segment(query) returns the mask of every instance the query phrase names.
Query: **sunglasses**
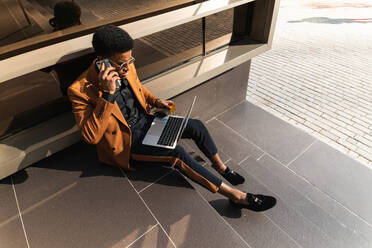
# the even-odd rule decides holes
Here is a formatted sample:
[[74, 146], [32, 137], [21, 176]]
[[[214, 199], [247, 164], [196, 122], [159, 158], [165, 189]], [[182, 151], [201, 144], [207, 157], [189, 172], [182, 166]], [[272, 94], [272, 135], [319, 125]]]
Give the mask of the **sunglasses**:
[[115, 62], [110, 60], [114, 65], [115, 66], [121, 68], [119, 69], [123, 69], [124, 67], [128, 68], [128, 65], [132, 64], [135, 60], [135, 58], [131, 56], [132, 57], [128, 60], [124, 62], [119, 65], [119, 64]]

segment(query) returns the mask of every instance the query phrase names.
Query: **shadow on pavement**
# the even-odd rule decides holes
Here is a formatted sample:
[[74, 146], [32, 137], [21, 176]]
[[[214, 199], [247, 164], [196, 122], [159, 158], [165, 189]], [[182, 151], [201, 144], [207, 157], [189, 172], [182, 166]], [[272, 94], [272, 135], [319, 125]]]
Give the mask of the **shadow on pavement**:
[[307, 18], [300, 20], [288, 21], [288, 23], [301, 23], [305, 22], [314, 23], [335, 24], [352, 23], [372, 23], [372, 18], [356, 19], [336, 19], [325, 17], [313, 17], [311, 18]]
[[[97, 177], [101, 176], [124, 177], [128, 176], [130, 180], [141, 181], [147, 183], [153, 183], [159, 177], [167, 173], [177, 173], [172, 170], [159, 164], [150, 168], [145, 166], [142, 164], [134, 165], [139, 168], [135, 171], [126, 171], [124, 176], [119, 169], [119, 168], [101, 163], [98, 159], [95, 146], [93, 146], [81, 141], [34, 164], [12, 175], [13, 184], [21, 184], [26, 182], [30, 177], [35, 176], [35, 173], [44, 180], [46, 180], [55, 174], [59, 174], [59, 177], [65, 178], [74, 177], [74, 181], [78, 181], [78, 178]], [[179, 187], [183, 187], [183, 184], [172, 183], [166, 180], [162, 180], [161, 182], [155, 182], [166, 185]], [[11, 184], [11, 180], [0, 180], [0, 184]], [[64, 174], [57, 173], [53, 173], [53, 171], [62, 171]]]
[[242, 213], [241, 209], [235, 208], [231, 206], [228, 199], [217, 199], [219, 200], [215, 200], [209, 201], [209, 204], [222, 216], [224, 216], [228, 218], [240, 218], [242, 214]]

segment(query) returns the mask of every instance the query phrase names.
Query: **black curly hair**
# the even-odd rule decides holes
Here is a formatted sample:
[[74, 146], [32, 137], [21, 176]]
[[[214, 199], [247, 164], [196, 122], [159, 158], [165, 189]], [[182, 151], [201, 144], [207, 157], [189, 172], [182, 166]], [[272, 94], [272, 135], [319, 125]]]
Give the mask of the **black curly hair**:
[[81, 24], [80, 20], [81, 12], [79, 5], [74, 2], [70, 1], [59, 1], [54, 7], [54, 16], [53, 21], [55, 26], [57, 30]]
[[97, 55], [105, 57], [111, 56], [117, 53], [122, 53], [133, 49], [133, 40], [127, 32], [120, 28], [116, 26], [112, 25], [106, 25], [97, 29], [93, 36], [92, 43], [94, 49]]

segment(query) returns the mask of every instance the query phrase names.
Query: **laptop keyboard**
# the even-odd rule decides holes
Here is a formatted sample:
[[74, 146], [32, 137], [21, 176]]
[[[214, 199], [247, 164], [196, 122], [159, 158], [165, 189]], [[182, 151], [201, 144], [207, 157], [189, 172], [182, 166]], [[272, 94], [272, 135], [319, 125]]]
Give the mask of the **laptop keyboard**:
[[183, 118], [176, 117], [172, 117], [170, 116], [167, 122], [159, 139], [157, 143], [158, 144], [160, 145], [171, 146], [174, 144], [177, 135], [183, 120]]

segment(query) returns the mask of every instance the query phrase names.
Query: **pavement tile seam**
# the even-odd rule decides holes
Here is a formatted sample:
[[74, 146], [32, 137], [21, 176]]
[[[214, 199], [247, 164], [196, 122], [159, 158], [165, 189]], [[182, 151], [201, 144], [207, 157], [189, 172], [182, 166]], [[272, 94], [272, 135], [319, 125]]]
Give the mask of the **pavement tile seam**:
[[[331, 237], [316, 224], [310, 219], [299, 211], [291, 206], [292, 205], [287, 204], [285, 200], [279, 195], [270, 190], [270, 189], [266, 184], [246, 170], [245, 171], [253, 177], [254, 177], [255, 180], [269, 191], [271, 192], [271, 193], [277, 200], [280, 199], [286, 207], [287, 206], [292, 211], [296, 214], [303, 217], [303, 219], [316, 228], [316, 230], [317, 230], [330, 240], [334, 242], [337, 242]], [[267, 214], [263, 213], [267, 218], [273, 222], [274, 222]], [[311, 200], [308, 201], [312, 202]]]
[[141, 235], [131, 243], [130, 244], [125, 247], [128, 248], [134, 244], [144, 236], [148, 233], [150, 232], [159, 225], [158, 222], [157, 224], [148, 229], [146, 232]]
[[[292, 173], [305, 182], [310, 185], [316, 190], [331, 200], [335, 202], [340, 206], [346, 210], [347, 212], [356, 217], [356, 218], [372, 228], [372, 225], [367, 221], [358, 215], [336, 199], [331, 196], [312, 183], [304, 177], [293, 170], [288, 166], [286, 166], [281, 162], [274, 157], [269, 154], [266, 155], [287, 169]], [[308, 200], [312, 201], [311, 199]]]
[[305, 153], [317, 142], [319, 141], [315, 140], [309, 145], [299, 154], [291, 161], [287, 163], [286, 167], [288, 167], [295, 161]]
[[205, 123], [208, 123], [216, 119], [220, 116], [229, 111], [233, 109], [247, 100], [243, 99], [243, 100], [232, 106], [218, 114], [209, 119], [210, 120], [205, 121]]
[[27, 208], [23, 209], [21, 213], [20, 211], [20, 215], [24, 215], [27, 214], [33, 210], [54, 198], [62, 193], [67, 191], [77, 185], [77, 182], [75, 182], [65, 187], [53, 194], [52, 194], [40, 201], [39, 201], [36, 203]]
[[[193, 187], [194, 189], [197, 193], [210, 208], [212, 208], [216, 215], [217, 214], [223, 221], [223, 223], [225, 223], [247, 246], [247, 247], [252, 248], [239, 234], [223, 217], [219, 215], [216, 211], [209, 203], [204, 197], [197, 189], [198, 188]], [[179, 170], [172, 170], [161, 177], [154, 182], [136, 193], [140, 194], [151, 186], [155, 184], [163, 178], [174, 172], [179, 174], [181, 176], [192, 185], [193, 185], [193, 181], [189, 179], [178, 171]], [[194, 143], [190, 144], [189, 142], [185, 142], [181, 145], [183, 145], [187, 148], [196, 149], [192, 144], [196, 144]], [[227, 156], [225, 161], [223, 161], [225, 164], [232, 160], [232, 158], [228, 156]], [[250, 156], [249, 156], [242, 161], [242, 162], [249, 158]], [[160, 223], [158, 221], [159, 225], [160, 227]]]
[[262, 213], [270, 222], [282, 232], [291, 240], [300, 248], [303, 248], [303, 246], [302, 246], [291, 236], [281, 227], [273, 220], [266, 214], [264, 213]]
[[217, 121], [233, 132], [239, 136], [241, 138], [247, 142], [252, 145], [256, 148], [260, 150], [261, 152], [265, 152], [264, 150], [257, 145], [251, 141], [249, 140], [238, 132], [226, 124], [222, 121], [216, 118], [216, 122]]
[[[290, 168], [284, 166], [277, 161], [273, 165], [281, 169], [282, 173], [278, 173], [286, 178], [288, 177], [291, 178], [295, 178], [296, 182], [300, 188], [307, 187], [306, 185], [310, 186], [314, 193], [310, 193], [306, 194], [302, 193], [295, 188], [294, 189], [315, 205], [322, 209], [324, 209], [332, 205], [333, 212], [336, 208], [340, 208], [341, 211], [344, 212], [342, 215], [338, 214], [334, 215], [335, 214], [329, 213], [329, 215], [335, 219], [341, 219], [345, 217], [345, 214], [349, 216], [346, 218], [349, 222], [349, 226], [354, 226], [353, 231], [359, 228], [355, 228], [355, 224], [350, 224], [350, 217], [356, 219], [369, 228], [369, 230], [372, 230], [372, 225], [366, 221], [360, 218], [360, 217], [340, 203], [322, 192], [318, 187], [314, 187], [314, 185], [310, 183], [307, 179], [300, 176]], [[320, 195], [322, 199], [315, 202], [312, 198], [318, 198]], [[270, 166], [270, 168], [265, 165], [260, 163], [268, 169], [272, 169]], [[347, 226], [343, 223], [339, 223], [343, 226]], [[269, 159], [274, 159], [272, 158], [268, 155]], [[369, 239], [363, 236], [365, 240]], [[340, 217], [338, 218], [335, 216], [337, 215]], [[360, 231], [361, 234], [364, 231]], [[308, 192], [308, 189], [305, 191]]]
[[[206, 166], [211, 164], [210, 160], [201, 152], [197, 146], [194, 141], [190, 140], [181, 140], [180, 143], [187, 151], [194, 151], [197, 156], [201, 156], [204, 161], [205, 162], [201, 162], [201, 165], [205, 167]], [[223, 163], [227, 163], [227, 162], [232, 160], [231, 156], [229, 155], [224, 151], [220, 149], [219, 150], [219, 154], [221, 159]]]
[[243, 160], [242, 160], [236, 163], [239, 165], [243, 163], [248, 159], [253, 156], [251, 155], [246, 156]]
[[[340, 225], [341, 227], [346, 229], [355, 234], [364, 241], [368, 242], [361, 234], [352, 229], [347, 226], [342, 222], [335, 216], [332, 213], [328, 212], [305, 194], [304, 194], [297, 188], [296, 188], [277, 177], [273, 174], [277, 179], [288, 187], [296, 192], [312, 204], [317, 207], [323, 212]], [[290, 168], [287, 167], [282, 164], [278, 164], [278, 166], [282, 166], [284, 170], [288, 170], [290, 174], [291, 173], [295, 174], [294, 176], [295, 176], [309, 184], [313, 187], [313, 189], [318, 191], [329, 198], [329, 196], [325, 194], [316, 187], [305, 180], [293, 172]], [[289, 207], [291, 208], [300, 215], [315, 225], [321, 230], [322, 230], [320, 226], [311, 219], [307, 217], [300, 212], [300, 210], [296, 210], [295, 208]], [[267, 188], [269, 189], [269, 186], [262, 182], [259, 178], [255, 177], [256, 180]], [[339, 206], [345, 208], [346, 210], [345, 206], [336, 201]], [[268, 168], [267, 168], [261, 164], [259, 165], [262, 166], [266, 169], [268, 170]], [[282, 199], [283, 202], [285, 202], [285, 199]], [[349, 211], [351, 214], [354, 214]], [[248, 172], [248, 173], [252, 175], [252, 174]], [[359, 217], [358, 215], [358, 219], [360, 219]], [[266, 156], [270, 157], [269, 155]]]
[[[274, 157], [272, 155], [268, 154], [264, 151], [264, 154], [266, 154], [274, 160], [281, 164], [283, 166], [287, 168], [289, 164], [293, 163], [294, 161], [303, 155], [306, 151], [310, 149], [311, 146], [317, 142], [319, 141], [315, 139], [315, 140], [296, 156], [293, 160], [289, 162], [287, 166], [283, 164], [283, 163], [279, 161]], [[303, 180], [310, 184], [311, 185], [323, 194], [327, 195], [319, 189], [314, 185], [301, 176], [291, 170], [291, 171]], [[224, 124], [224, 126], [230, 129], [240, 136], [241, 136], [238, 132], [231, 128], [217, 118], [215, 119], [218, 121], [223, 123], [221, 124]], [[336, 200], [331, 197], [332, 196], [326, 195], [333, 200]], [[312, 223], [306, 216], [302, 216], [305, 218]], [[243, 163], [247, 158], [242, 161], [239, 164]], [[339, 201], [338, 204], [344, 207], [345, 208]], [[243, 138], [247, 141], [249, 142], [250, 141], [243, 137], [241, 138]], [[317, 227], [319, 230], [323, 232], [319, 227]], [[264, 156], [260, 156], [258, 160]], [[253, 143], [253, 144], [259, 148], [258, 146]], [[350, 212], [351, 212], [349, 209], [347, 210]], [[297, 213], [301, 215], [303, 214], [299, 213]], [[293, 211], [297, 212], [296, 210]], [[309, 200], [312, 202], [310, 199]]]
[[225, 161], [221, 161], [225, 164], [226, 164], [232, 160], [232, 158], [229, 158]]
[[[253, 142], [249, 140], [245, 137], [239, 133], [239, 132], [232, 128], [222, 121], [216, 118], [216, 120], [230, 130], [236, 134], [241, 138], [247, 142], [252, 145], [260, 151], [263, 153], [261, 155], [265, 153], [269, 154], [271, 157], [275, 157], [263, 149]], [[303, 151], [302, 151], [298, 154], [303, 154]], [[240, 161], [241, 164], [244, 161]], [[309, 148], [305, 148], [304, 150], [308, 149]], [[243, 160], [250, 158], [248, 157]], [[312, 145], [308, 146], [311, 147], [311, 146]], [[312, 144], [314, 143], [313, 141]], [[298, 156], [297, 154], [296, 157]]]
[[147, 189], [161, 180], [173, 172], [174, 171], [170, 171], [166, 173], [157, 179], [153, 182], [148, 185], [144, 188], [136, 192], [139, 194], [140, 194]]
[[[276, 227], [282, 232], [299, 247], [303, 247], [295, 240], [284, 230], [274, 221], [269, 217], [266, 213], [262, 212], [263, 215]], [[250, 155], [249, 157], [248, 157], [242, 161], [241, 162], [241, 163], [237, 165], [240, 167], [241, 167], [241, 166], [245, 161], [251, 157]], [[261, 158], [266, 154], [268, 153], [264, 153], [263, 155], [256, 159], [257, 161]], [[260, 182], [261, 184], [267, 188], [266, 185], [265, 185]]]
[[[262, 212], [261, 214], [281, 232], [292, 241], [300, 248], [302, 248], [302, 246], [295, 241], [289, 234], [278, 225], [268, 216], [264, 213]], [[220, 215], [218, 213], [216, 210], [208, 201], [203, 195], [203, 192], [200, 190], [203, 188], [199, 187], [194, 187], [195, 189], [198, 193], [213, 209], [228, 225], [229, 226], [236, 232], [236, 230], [229, 224], [227, 220]], [[195, 183], [186, 178], [193, 186], [194, 184]]]
[[11, 179], [13, 191], [17, 207], [19, 215], [19, 216], [21, 223], [24, 235], [26, 242], [28, 248], [30, 247], [29, 244], [29, 243], [26, 230], [24, 224], [21, 211], [20, 210], [19, 204], [15, 188], [12, 176], [11, 175]]
[[[337, 150], [340, 151], [368, 167], [372, 169], [372, 161], [367, 159], [366, 156], [370, 156], [370, 152], [369, 152], [364, 149], [359, 148], [359, 152], [356, 150], [352, 150], [350, 149], [342, 143], [344, 141], [338, 142], [339, 138], [333, 140], [329, 137], [324, 134], [325, 132], [330, 133], [324, 130], [323, 134], [319, 131], [323, 130], [322, 127], [318, 127], [322, 129], [318, 131], [315, 128], [319, 126], [313, 124], [301, 123], [297, 121], [292, 118], [288, 117], [288, 114], [284, 114], [283, 115], [284, 111], [280, 112], [271, 105], [271, 106], [262, 102], [249, 95], [247, 97], [247, 101], [261, 108], [279, 118], [302, 130], [311, 135], [317, 139], [326, 143]], [[358, 157], [354, 156], [350, 156], [350, 152], [357, 153]], [[309, 118], [313, 121], [315, 119]], [[340, 131], [344, 134], [346, 132]], [[323, 126], [327, 126], [325, 123]], [[284, 110], [287, 111], [291, 110]]]
[[[202, 199], [213, 211], [221, 220], [222, 218], [223, 223], [225, 223], [242, 241], [248, 246], [246, 247], [252, 248], [247, 242], [247, 241], [243, 239], [239, 233], [220, 215], [218, 213], [213, 207], [205, 198], [198, 189], [194, 187], [194, 188], [197, 193]], [[184, 177], [192, 186], [194, 182], [186, 177], [180, 173], [179, 174], [183, 177]]]
[[[303, 247], [297, 243], [290, 235], [279, 226], [268, 216], [264, 213], [263, 214], [267, 219], [290, 239], [298, 245], [298, 247]], [[263, 152], [257, 160], [258, 160], [263, 157], [267, 153], [260, 148], [255, 144], [251, 142], [245, 138], [235, 131], [235, 133], [251, 144], [258, 148]], [[235, 162], [239, 165], [243, 163], [248, 159], [252, 157], [252, 155], [250, 155], [246, 157], [241, 161], [237, 161]], [[204, 197], [201, 193], [197, 187], [196, 190], [201, 197], [208, 203], [209, 203]], [[220, 217], [236, 232], [234, 228], [232, 228], [230, 224], [221, 216]], [[228, 162], [235, 160], [231, 158], [228, 159], [228, 160], [223, 163], [228, 164]], [[222, 122], [216, 118], [216, 116], [211, 119], [208, 121], [215, 120]], [[306, 151], [314, 142], [313, 142], [310, 146], [303, 151], [300, 155]], [[190, 182], [190, 180], [189, 179], [185, 177], [186, 180]], [[209, 204], [211, 208], [215, 211], [215, 209]], [[229, 110], [233, 109], [235, 106], [229, 109]], [[238, 103], [240, 104], [236, 104], [236, 106], [237, 106], [242, 103]], [[223, 113], [227, 112], [228, 111], [224, 111]], [[218, 115], [222, 115], [222, 112], [221, 114]]]
[[[259, 180], [253, 175], [246, 170], [243, 169], [242, 165], [238, 165], [239, 168], [250, 175], [252, 178], [254, 180], [268, 191], [272, 193], [270, 194], [274, 196], [276, 195], [276, 198], [281, 200], [285, 206], [286, 206], [293, 210], [293, 212], [297, 213], [298, 215], [303, 216], [305, 220], [311, 223], [311, 225], [315, 226], [315, 228], [328, 238], [331, 240], [332, 240], [330, 237], [317, 226], [310, 221], [310, 220], [294, 209], [286, 204], [284, 200], [282, 200], [281, 197], [271, 191], [267, 185], [263, 183]], [[273, 223], [275, 227], [276, 227], [283, 233], [299, 247], [303, 247], [286, 231], [273, 220], [267, 213], [263, 212], [259, 213], [261, 214], [272, 223]], [[198, 191], [200, 190], [200, 188], [196, 188], [199, 194], [202, 195], [202, 192]], [[205, 199], [203, 196], [202, 197]]]
[[155, 220], [159, 226], [165, 234], [167, 237], [171, 242], [174, 247], [176, 247], [175, 243], [174, 242], [170, 237], [168, 233], [166, 232], [164, 228], [156, 217], [142, 197], [135, 188], [131, 181], [128, 178], [128, 177], [124, 171], [120, 168], [119, 168], [124, 177], [125, 177], [133, 189], [137, 194], [140, 199], [143, 203], [149, 212]]
[[265, 152], [255, 160], [259, 161], [262, 157], [263, 157], [268, 154]]

